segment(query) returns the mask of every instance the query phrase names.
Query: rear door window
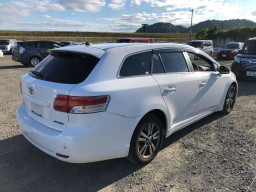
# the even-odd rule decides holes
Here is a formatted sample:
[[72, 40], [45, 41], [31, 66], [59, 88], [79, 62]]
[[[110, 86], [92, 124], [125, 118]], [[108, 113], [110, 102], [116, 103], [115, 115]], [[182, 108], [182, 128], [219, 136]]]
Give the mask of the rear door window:
[[77, 84], [83, 82], [89, 75], [96, 65], [98, 63], [99, 59], [93, 56], [89, 55], [85, 55], [65, 53], [60, 53], [53, 55], [49, 56], [45, 59], [30, 72], [29, 75], [39, 79], [52, 82], [68, 84]]
[[188, 68], [186, 61], [183, 55], [183, 53], [179, 52], [175, 52], [171, 53], [161, 53], [160, 55], [164, 64], [166, 72], [187, 72], [189, 71]]
[[144, 75], [149, 74], [150, 70], [151, 62], [151, 52], [143, 52], [145, 53], [140, 53], [133, 55], [130, 56], [126, 58], [121, 68], [119, 75], [122, 77], [135, 76], [140, 75]]

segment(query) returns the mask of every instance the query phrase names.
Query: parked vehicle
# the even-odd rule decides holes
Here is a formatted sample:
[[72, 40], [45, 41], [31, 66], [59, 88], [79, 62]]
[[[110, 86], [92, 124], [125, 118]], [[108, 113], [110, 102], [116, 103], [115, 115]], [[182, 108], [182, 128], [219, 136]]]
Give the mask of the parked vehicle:
[[154, 43], [154, 39], [150, 38], [124, 38], [120, 39], [116, 39], [118, 40], [115, 42], [120, 43]]
[[237, 78], [243, 78], [256, 79], [256, 38], [249, 38], [245, 43], [241, 51], [235, 56], [234, 61], [232, 64], [231, 70], [234, 72]]
[[213, 41], [211, 40], [191, 40], [193, 41], [189, 41], [188, 44], [188, 45], [192, 46], [196, 48], [198, 48], [204, 52], [211, 56], [213, 55]]
[[74, 42], [72, 41], [61, 41], [59, 42], [65, 46], [69, 46], [74, 44]]
[[217, 59], [228, 59], [233, 60], [234, 58], [242, 48], [244, 44], [245, 43], [239, 42], [229, 42], [231, 43], [227, 43], [223, 49], [219, 49], [218, 53], [217, 54]]
[[73, 46], [51, 50], [50, 55], [31, 71], [23, 76], [21, 80], [21, 88], [24, 99], [17, 112], [19, 127], [25, 137], [34, 145], [46, 153], [56, 158], [67, 162], [78, 163], [90, 162], [123, 157], [128, 157], [132, 161], [138, 163], [148, 163], [155, 157], [161, 148], [164, 138], [168, 137], [173, 133], [214, 112], [221, 111], [226, 114], [230, 113], [235, 103], [237, 92], [237, 83], [234, 75], [226, 66], [221, 66], [213, 59], [203, 52], [199, 50], [186, 45], [169, 43], [145, 44], [133, 44], [107, 43], [88, 46]]
[[3, 53], [10, 54], [12, 53], [12, 50], [15, 45], [15, 43], [18, 41], [15, 39], [0, 39], [0, 51], [1, 49]]
[[39, 64], [41, 60], [42, 60], [47, 56], [49, 55], [48, 50], [48, 49], [52, 49], [61, 47], [64, 45], [60, 43], [55, 41], [24, 41], [22, 42], [18, 42], [14, 48], [13, 49], [13, 53], [12, 60], [15, 61], [20, 62], [25, 66], [35, 66]]

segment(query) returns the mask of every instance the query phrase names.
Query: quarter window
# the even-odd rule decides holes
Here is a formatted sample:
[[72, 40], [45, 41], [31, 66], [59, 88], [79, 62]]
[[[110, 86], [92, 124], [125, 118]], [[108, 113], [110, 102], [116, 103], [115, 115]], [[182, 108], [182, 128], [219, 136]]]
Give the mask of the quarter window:
[[201, 55], [196, 54], [192, 53], [188, 53], [188, 55], [190, 59], [194, 69], [194, 71], [215, 71], [215, 68], [213, 62], [212, 62], [208, 59]]
[[162, 53], [160, 54], [165, 67], [166, 72], [187, 72], [189, 71], [187, 65], [187, 64], [183, 55], [184, 54], [180, 52], [177, 52], [173, 53]]
[[144, 52], [146, 53], [141, 53], [129, 56], [125, 60], [120, 71], [120, 76], [122, 77], [135, 76], [140, 75], [144, 75], [149, 74], [150, 70], [151, 60], [151, 52]]

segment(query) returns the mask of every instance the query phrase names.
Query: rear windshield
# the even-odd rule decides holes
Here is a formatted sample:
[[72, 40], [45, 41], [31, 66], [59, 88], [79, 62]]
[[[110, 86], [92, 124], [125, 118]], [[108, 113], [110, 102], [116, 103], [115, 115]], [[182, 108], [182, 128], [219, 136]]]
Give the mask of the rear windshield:
[[51, 55], [47, 57], [29, 73], [30, 76], [47, 81], [59, 83], [70, 84], [77, 84], [83, 82], [89, 75], [96, 65], [98, 63], [99, 59], [93, 56], [89, 55], [85, 55], [65, 53], [59, 53], [55, 55]]
[[0, 40], [0, 45], [8, 45], [9, 44], [9, 40]]
[[201, 42], [188, 42], [188, 45], [192, 46], [196, 48], [201, 47], [203, 43]]
[[242, 53], [247, 54], [256, 54], [256, 40], [249, 40], [248, 42], [247, 40], [243, 47], [242, 52]]
[[239, 48], [239, 44], [228, 44], [223, 48], [230, 49], [238, 49]]

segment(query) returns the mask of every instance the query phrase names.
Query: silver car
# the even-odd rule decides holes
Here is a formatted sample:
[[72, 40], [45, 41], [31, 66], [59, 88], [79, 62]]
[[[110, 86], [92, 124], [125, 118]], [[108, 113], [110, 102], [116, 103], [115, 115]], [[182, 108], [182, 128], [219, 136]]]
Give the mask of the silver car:
[[193, 41], [189, 41], [188, 44], [188, 45], [192, 46], [196, 48], [198, 48], [209, 55], [211, 55], [212, 57], [213, 51], [213, 41], [211, 40], [191, 40]]

